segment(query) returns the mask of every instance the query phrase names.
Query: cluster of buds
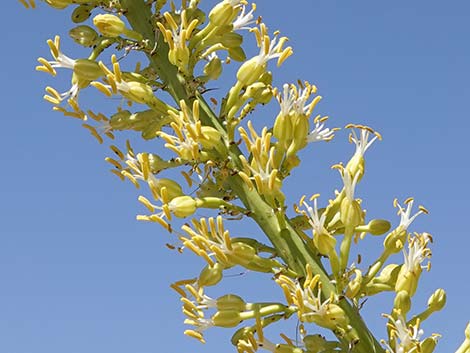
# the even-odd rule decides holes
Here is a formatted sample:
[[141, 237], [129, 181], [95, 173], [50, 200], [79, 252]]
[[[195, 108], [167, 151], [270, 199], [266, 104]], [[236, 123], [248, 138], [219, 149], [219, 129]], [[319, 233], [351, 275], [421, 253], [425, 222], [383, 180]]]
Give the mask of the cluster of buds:
[[[231, 341], [239, 353], [266, 350], [275, 353], [321, 353], [344, 352], [433, 353], [439, 334], [423, 337], [422, 322], [445, 306], [445, 291], [439, 288], [431, 295], [425, 309], [417, 313], [412, 310], [411, 299], [416, 294], [423, 269], [429, 270], [432, 238], [428, 233], [409, 232], [412, 221], [428, 211], [422, 206], [413, 212], [414, 199], [393, 202], [401, 219], [395, 228], [385, 219], [367, 219], [364, 203], [356, 194], [365, 172], [365, 153], [381, 135], [366, 125], [348, 124], [349, 140], [356, 148], [348, 162], [333, 165], [340, 175], [340, 186], [323, 208], [316, 193], [308, 200], [304, 195], [293, 209], [298, 215], [290, 218], [289, 195], [285, 195], [284, 182], [301, 162], [299, 154], [310, 142], [332, 141], [338, 129], [325, 127], [328, 116], [312, 115], [320, 100], [316, 86], [306, 81], [274, 87], [269, 62], [274, 58], [280, 66], [293, 52], [279, 31], [271, 32], [261, 18], [255, 18], [256, 5], [243, 0], [222, 0], [206, 13], [199, 5], [200, 0], [181, 0], [181, 6], [162, 0], [42, 0], [55, 9], [73, 7], [71, 19], [75, 26], [68, 32], [73, 41], [91, 51], [87, 57], [73, 59], [62, 52], [59, 36], [47, 41], [53, 60], [39, 58], [37, 70], [56, 76], [59, 68], [71, 69], [71, 87], [62, 93], [48, 85], [45, 98], [55, 110], [84, 121], [83, 126], [101, 143], [126, 134], [126, 153], [111, 143], [112, 156], [106, 158], [116, 176], [146, 190], [148, 194], [137, 197], [150, 213], [137, 216], [138, 220], [156, 222], [177, 236], [180, 252], [189, 251], [202, 258], [203, 266], [194, 279], [176, 282], [172, 286], [181, 297], [186, 324], [191, 326], [184, 334], [205, 343], [203, 332], [211, 327], [236, 328]], [[232, 293], [213, 299], [205, 294], [206, 290], [222, 284], [226, 271], [237, 267], [266, 275], [282, 290], [284, 297], [278, 302], [249, 303]], [[385, 314], [388, 338], [379, 342], [365, 324], [359, 310], [367, 298], [385, 292], [394, 293], [392, 309]], [[83, 108], [78, 95], [91, 85], [106, 97], [120, 98], [109, 116]], [[372, 239], [383, 235], [383, 251], [369, 264], [351, 262], [351, 249], [370, 235]], [[296, 316], [301, 323], [298, 330], [291, 335], [281, 334], [282, 343], [274, 343], [263, 334], [266, 326]], [[279, 112], [268, 125], [257, 130], [255, 120], [245, 121], [245, 117], [274, 98], [279, 102]], [[227, 226], [230, 220], [255, 221], [267, 238], [231, 236]], [[232, 86], [220, 95], [213, 95], [206, 85], [222, 77], [224, 65], [237, 64]], [[161, 141], [162, 151], [133, 152], [136, 131], [145, 140]], [[137, 52], [148, 62], [144, 67], [134, 59], [131, 71], [124, 71], [127, 59]], [[257, 48], [247, 60], [245, 37], [254, 38]], [[470, 330], [467, 326], [466, 339], [456, 353], [470, 353]], [[28, 9], [36, 6], [35, 0], [18, 0]], [[393, 256], [403, 252], [403, 262], [392, 262]], [[319, 334], [326, 331], [331, 332], [331, 339]], [[301, 341], [288, 338], [301, 335]], [[174, 221], [182, 228], [176, 232]], [[204, 218], [195, 215], [204, 211]]]

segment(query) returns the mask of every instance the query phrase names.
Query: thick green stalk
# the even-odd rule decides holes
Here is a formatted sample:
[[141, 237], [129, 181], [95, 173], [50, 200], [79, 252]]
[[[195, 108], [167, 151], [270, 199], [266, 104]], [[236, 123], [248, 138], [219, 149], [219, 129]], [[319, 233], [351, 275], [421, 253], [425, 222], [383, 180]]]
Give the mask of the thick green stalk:
[[[263, 230], [287, 265], [301, 276], [305, 274], [305, 264], [310, 264], [314, 273], [320, 275], [324, 297], [329, 297], [330, 293], [335, 292], [335, 288], [322, 265], [287, 221], [285, 227], [281, 227], [274, 211], [262, 198], [256, 191], [250, 189], [239, 176], [235, 175], [228, 180], [231, 186], [246, 208], [252, 212], [251, 216]], [[199, 98], [201, 107], [200, 117], [204, 124], [212, 125], [220, 130], [226, 137], [226, 132], [216, 116], [202, 97], [197, 94], [192, 98], [187, 91], [183, 79], [176, 69], [167, 59], [168, 47], [164, 42], [161, 36], [155, 36], [149, 5], [143, 0], [121, 0], [121, 4], [125, 10], [125, 14], [132, 28], [142, 34], [153, 46], [157, 37], [157, 49], [148, 55], [149, 61], [161, 79], [168, 87], [169, 92], [177, 103], [181, 99], [188, 101]], [[358, 312], [346, 299], [342, 299], [339, 303], [349, 318], [351, 325], [357, 333], [359, 341], [352, 352], [367, 353], [384, 352], [379, 343], [370, 332]], [[239, 158], [241, 152], [236, 145], [231, 145], [229, 155], [235, 166], [240, 167], [241, 165]]]

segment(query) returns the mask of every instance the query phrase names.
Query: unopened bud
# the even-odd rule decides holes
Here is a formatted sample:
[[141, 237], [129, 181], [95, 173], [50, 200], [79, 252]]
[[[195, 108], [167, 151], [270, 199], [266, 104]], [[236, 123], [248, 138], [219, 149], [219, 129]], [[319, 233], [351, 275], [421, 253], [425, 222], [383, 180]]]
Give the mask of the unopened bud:
[[92, 28], [86, 25], [81, 25], [71, 29], [69, 32], [69, 35], [76, 43], [81, 45], [85, 47], [89, 47], [95, 44], [96, 41], [98, 37], [98, 33]]
[[342, 223], [343, 223], [345, 227], [350, 227], [354, 228], [362, 223], [363, 213], [360, 204], [355, 200], [351, 200], [346, 197], [341, 201], [340, 210], [340, 219]]
[[170, 210], [176, 217], [180, 218], [184, 218], [190, 216], [195, 212], [197, 208], [195, 199], [189, 196], [179, 196], [171, 200], [168, 205], [169, 205]]
[[237, 14], [237, 12], [234, 8], [230, 3], [231, 2], [222, 1], [215, 6], [209, 13], [209, 19], [211, 23], [217, 26], [224, 26], [229, 25], [233, 21]]
[[366, 225], [361, 225], [357, 227], [356, 227], [355, 231], [358, 232], [366, 232], [371, 234], [372, 235], [381, 235], [385, 233], [390, 230], [391, 224], [387, 220], [377, 219], [373, 219]]
[[114, 15], [110, 14], [100, 14], [93, 17], [93, 22], [96, 27], [101, 34], [107, 37], [117, 37], [121, 35], [126, 30], [125, 24], [120, 18]]
[[94, 6], [88, 5], [84, 5], [84, 4], [75, 8], [71, 15], [71, 18], [74, 23], [81, 23], [85, 21], [90, 17], [91, 13], [91, 12], [94, 8]]
[[443, 289], [439, 288], [431, 295], [428, 301], [428, 308], [434, 312], [442, 310], [446, 303], [446, 293]]

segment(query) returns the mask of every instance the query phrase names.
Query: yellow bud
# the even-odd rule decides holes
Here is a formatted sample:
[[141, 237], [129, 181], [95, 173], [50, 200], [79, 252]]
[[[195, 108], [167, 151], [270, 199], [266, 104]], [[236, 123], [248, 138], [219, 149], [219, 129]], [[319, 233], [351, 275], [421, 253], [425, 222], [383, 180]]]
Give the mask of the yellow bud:
[[96, 80], [104, 75], [103, 71], [97, 62], [92, 60], [86, 59], [77, 59], [74, 65], [73, 70], [79, 79], [91, 81]]
[[149, 85], [139, 82], [133, 81], [129, 81], [126, 86], [127, 86], [125, 91], [121, 91], [121, 94], [125, 97], [137, 103], [145, 104], [155, 99], [155, 97], [152, 89]]
[[209, 13], [209, 19], [211, 23], [217, 26], [225, 26], [231, 24], [237, 14], [237, 12], [229, 2], [222, 1], [215, 6]]
[[110, 14], [100, 14], [93, 17], [93, 22], [96, 27], [101, 34], [108, 37], [117, 37], [121, 35], [125, 30], [125, 23], [118, 17], [114, 15]]
[[387, 220], [377, 219], [372, 219], [367, 225], [363, 225], [356, 227], [355, 231], [358, 232], [366, 232], [371, 234], [372, 235], [381, 235], [385, 233], [390, 230], [391, 224]]
[[237, 73], [237, 80], [245, 87], [250, 85], [258, 81], [261, 76], [266, 70], [266, 64], [258, 64], [258, 57], [254, 57], [246, 61], [245, 61], [239, 69]]
[[446, 303], [446, 293], [443, 289], [439, 288], [431, 295], [428, 301], [428, 308], [434, 312], [442, 310]]
[[198, 286], [201, 287], [211, 286], [215, 285], [219, 283], [223, 277], [223, 267], [220, 263], [216, 263], [212, 266], [208, 265], [200, 272], [198, 279]]
[[77, 43], [85, 47], [89, 47], [93, 45], [96, 41], [98, 37], [98, 33], [92, 28], [86, 25], [81, 25], [71, 29], [69, 32], [70, 37]]
[[236, 311], [241, 312], [245, 310], [246, 306], [246, 304], [244, 300], [239, 296], [232, 294], [228, 294], [218, 298], [216, 303], [217, 307], [218, 310], [223, 311]]
[[400, 313], [404, 316], [408, 313], [411, 308], [411, 298], [408, 292], [404, 290], [402, 290], [397, 292], [394, 301], [394, 308], [400, 310]]
[[212, 317], [212, 321], [215, 326], [227, 328], [231, 328], [236, 326], [242, 321], [240, 316], [240, 312], [235, 310], [229, 310], [225, 311], [219, 311]]
[[171, 200], [168, 205], [169, 205], [170, 210], [176, 217], [180, 218], [184, 218], [194, 214], [197, 208], [196, 205], [196, 201], [192, 197], [188, 196], [179, 196]]

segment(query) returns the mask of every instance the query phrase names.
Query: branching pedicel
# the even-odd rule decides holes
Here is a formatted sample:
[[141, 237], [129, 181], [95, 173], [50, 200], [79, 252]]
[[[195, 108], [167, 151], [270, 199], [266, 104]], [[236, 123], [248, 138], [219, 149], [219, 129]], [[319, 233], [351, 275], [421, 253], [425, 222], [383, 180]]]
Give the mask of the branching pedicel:
[[[293, 208], [299, 216], [288, 218], [291, 209], [282, 190], [284, 181], [300, 163], [298, 153], [311, 142], [331, 141], [337, 129], [325, 127], [327, 117], [312, 114], [320, 99], [315, 86], [305, 82], [284, 85], [279, 89], [272, 86], [273, 75], [267, 63], [275, 58], [279, 67], [293, 52], [279, 32], [270, 33], [267, 26], [254, 16], [256, 6], [243, 0], [222, 0], [206, 13], [199, 6], [199, 0], [184, 0], [177, 4], [163, 0], [42, 0], [56, 10], [73, 6], [72, 21], [80, 24], [70, 30], [70, 37], [78, 44], [91, 50], [87, 58], [72, 59], [61, 51], [59, 37], [48, 41], [52, 59], [39, 58], [38, 70], [55, 76], [59, 67], [72, 70], [71, 87], [62, 93], [47, 86], [45, 98], [55, 110], [83, 121], [83, 125], [101, 143], [124, 130], [138, 131], [145, 140], [162, 139], [174, 158], [164, 159], [157, 152], [135, 152], [128, 141], [125, 152], [110, 144], [114, 156], [106, 159], [113, 167], [112, 172], [123, 180], [128, 179], [137, 187], [147, 183], [150, 195], [138, 197], [149, 213], [137, 216], [139, 220], [155, 222], [177, 235], [183, 249], [201, 257], [205, 266], [196, 278], [176, 282], [172, 286], [180, 296], [188, 328], [186, 334], [204, 343], [204, 331], [212, 327], [236, 328], [231, 341], [239, 353], [265, 350], [277, 353], [378, 352], [403, 353], [432, 353], [440, 335], [425, 335], [420, 326], [431, 314], [442, 309], [446, 299], [444, 290], [437, 289], [422, 312], [411, 316], [411, 302], [423, 269], [429, 269], [431, 235], [424, 233], [409, 233], [408, 229], [416, 216], [428, 212], [423, 207], [413, 210], [413, 199], [405, 200], [404, 207], [394, 200], [401, 222], [393, 229], [388, 221], [377, 219], [367, 220], [362, 201], [354, 196], [365, 171], [364, 153], [382, 136], [367, 126], [347, 125], [355, 151], [348, 163], [332, 166], [339, 171], [343, 185], [321, 209], [318, 205], [323, 201], [317, 193], [308, 200], [305, 196]], [[250, 303], [231, 293], [213, 300], [207, 293], [223, 279], [224, 271], [236, 266], [267, 274], [284, 294], [285, 302]], [[357, 310], [362, 300], [387, 291], [395, 293], [393, 309], [386, 315], [388, 337], [379, 342], [369, 330]], [[351, 264], [350, 249], [368, 234], [383, 237], [383, 251], [371, 265], [362, 269]], [[211, 108], [203, 96], [208, 82], [218, 80], [226, 64], [240, 62], [233, 85], [226, 93], [219, 107]], [[80, 91], [94, 87], [100, 95], [121, 97], [128, 105], [127, 110], [120, 104], [110, 116], [87, 110], [79, 103]], [[282, 335], [283, 343], [274, 343], [263, 334], [264, 327], [294, 316], [300, 321], [301, 343]], [[229, 218], [252, 219], [266, 235], [268, 245], [251, 238], [231, 236], [224, 220]], [[274, 100], [279, 102], [279, 113], [271, 125], [258, 131], [246, 117], [257, 108]], [[138, 64], [132, 72], [121, 71], [120, 61], [112, 51], [127, 54], [143, 52], [149, 60], [144, 67]], [[179, 233], [172, 225], [175, 218], [188, 219], [204, 207], [213, 217], [188, 220]], [[244, 38], [253, 36], [259, 50], [248, 57], [243, 48]], [[170, 170], [180, 171], [188, 184], [183, 186], [173, 179], [159, 176]], [[468, 325], [465, 339], [456, 353], [470, 353], [470, 329]], [[316, 332], [317, 326], [330, 330], [337, 339], [328, 340]], [[403, 264], [388, 263], [389, 256], [403, 251]], [[35, 0], [19, 0], [27, 8], [35, 8]], [[171, 102], [161, 97], [164, 90], [173, 98]]]

